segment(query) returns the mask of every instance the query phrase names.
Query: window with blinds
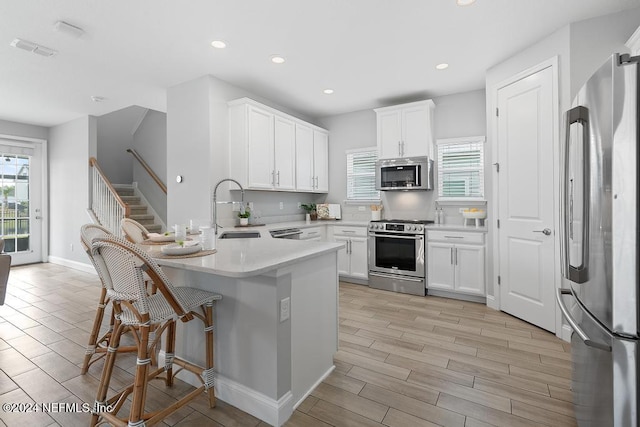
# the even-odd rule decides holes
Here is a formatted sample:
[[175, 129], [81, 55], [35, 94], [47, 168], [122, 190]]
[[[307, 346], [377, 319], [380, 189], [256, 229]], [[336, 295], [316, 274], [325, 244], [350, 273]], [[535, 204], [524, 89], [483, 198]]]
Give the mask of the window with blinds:
[[484, 137], [461, 138], [440, 140], [437, 143], [437, 159], [438, 193], [440, 199], [484, 199]]
[[354, 150], [347, 150], [347, 200], [352, 201], [380, 200], [380, 192], [375, 189], [375, 170], [377, 158], [377, 147]]

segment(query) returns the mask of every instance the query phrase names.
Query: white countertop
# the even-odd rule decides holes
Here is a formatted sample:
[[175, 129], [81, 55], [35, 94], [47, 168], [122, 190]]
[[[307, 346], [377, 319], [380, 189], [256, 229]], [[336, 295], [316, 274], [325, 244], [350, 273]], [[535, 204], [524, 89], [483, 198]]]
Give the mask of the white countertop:
[[266, 231], [268, 236], [270, 230], [275, 230], [289, 228], [299, 228], [301, 229], [322, 226], [335, 225], [360, 226], [364, 227], [368, 226], [369, 221], [348, 220], [317, 220], [313, 221], [295, 221], [283, 222], [252, 226], [253, 225], [238, 227], [226, 227], [218, 230], [220, 234], [226, 231]]
[[[337, 251], [345, 245], [339, 243], [317, 242], [282, 239], [273, 239], [266, 230], [261, 232], [261, 238], [229, 239], [217, 240], [216, 245], [217, 253], [201, 257], [166, 259], [155, 258], [159, 265], [236, 278], [256, 276], [270, 271], [330, 252]], [[147, 246], [147, 250], [153, 251], [159, 250], [159, 246]]]
[[476, 232], [487, 233], [487, 227], [485, 226], [475, 227], [475, 225], [450, 224], [430, 224], [426, 226], [427, 231], [434, 230], [462, 231], [467, 232]]

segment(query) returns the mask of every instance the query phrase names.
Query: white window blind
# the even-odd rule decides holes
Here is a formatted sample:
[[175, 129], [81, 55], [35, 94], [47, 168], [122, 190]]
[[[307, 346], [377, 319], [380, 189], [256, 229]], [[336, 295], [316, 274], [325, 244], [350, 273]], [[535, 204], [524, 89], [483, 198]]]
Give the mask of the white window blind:
[[380, 192], [375, 189], [375, 169], [377, 158], [377, 147], [355, 150], [349, 150], [346, 152], [347, 156], [347, 200], [351, 200], [355, 201], [376, 200], [380, 200]]
[[465, 198], [484, 199], [484, 137], [462, 138], [439, 140], [437, 146], [438, 189], [439, 197], [446, 199]]

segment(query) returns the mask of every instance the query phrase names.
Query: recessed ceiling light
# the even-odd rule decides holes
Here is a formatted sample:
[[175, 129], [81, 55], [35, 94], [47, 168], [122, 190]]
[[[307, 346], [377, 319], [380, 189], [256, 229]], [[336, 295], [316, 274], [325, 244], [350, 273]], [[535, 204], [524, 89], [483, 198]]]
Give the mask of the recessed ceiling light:
[[102, 102], [106, 99], [104, 97], [98, 96], [91, 96], [91, 100], [98, 103]]
[[468, 6], [474, 3], [477, 0], [456, 0], [456, 4], [459, 6]]
[[332, 89], [326, 88], [328, 89], [324, 89], [323, 92], [325, 94], [333, 94], [334, 92], [334, 90]]
[[273, 55], [271, 58], [272, 63], [281, 64], [285, 62], [285, 59], [281, 56], [277, 55]]
[[436, 69], [441, 70], [447, 69], [449, 66], [449, 64], [447, 63], [441, 63], [435, 66]]
[[219, 49], [223, 49], [226, 48], [226, 43], [223, 41], [219, 40], [215, 40], [211, 42], [212, 47]]

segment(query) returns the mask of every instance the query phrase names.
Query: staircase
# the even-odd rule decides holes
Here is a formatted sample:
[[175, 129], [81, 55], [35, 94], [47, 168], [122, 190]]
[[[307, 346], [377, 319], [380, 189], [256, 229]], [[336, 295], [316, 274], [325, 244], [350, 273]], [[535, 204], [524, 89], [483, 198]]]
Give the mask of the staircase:
[[135, 220], [141, 224], [150, 232], [158, 233], [162, 231], [162, 225], [154, 223], [155, 219], [154, 215], [148, 213], [148, 209], [146, 204], [143, 204], [140, 197], [135, 195], [135, 191], [133, 185], [123, 184], [112, 184], [113, 187], [124, 202], [129, 206], [130, 210], [129, 218]]

